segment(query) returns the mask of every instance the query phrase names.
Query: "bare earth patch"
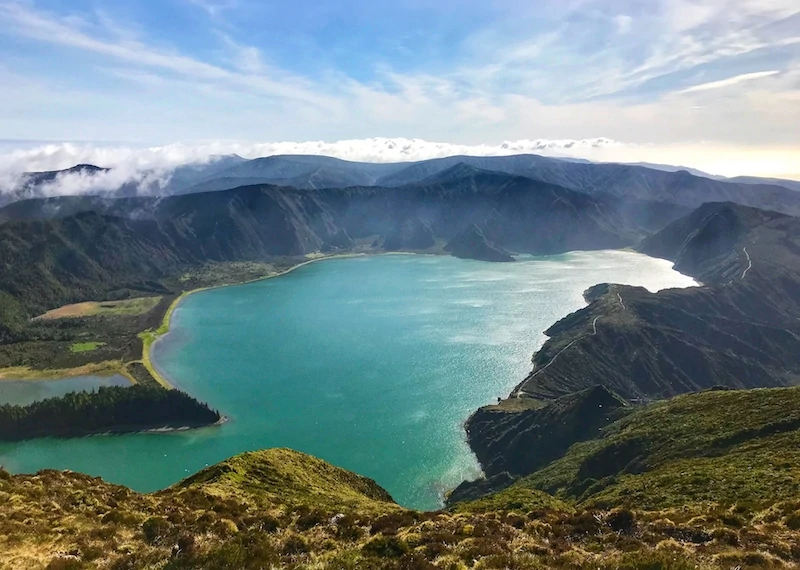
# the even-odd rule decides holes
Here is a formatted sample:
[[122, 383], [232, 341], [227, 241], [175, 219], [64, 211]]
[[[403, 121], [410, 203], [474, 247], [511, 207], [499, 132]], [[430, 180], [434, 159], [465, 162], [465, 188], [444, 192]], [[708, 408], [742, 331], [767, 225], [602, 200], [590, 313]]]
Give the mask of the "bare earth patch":
[[34, 319], [52, 320], [64, 318], [72, 318], [90, 316], [115, 315], [141, 315], [151, 310], [160, 302], [161, 297], [156, 296], [113, 301], [91, 301], [67, 305], [48, 311]]

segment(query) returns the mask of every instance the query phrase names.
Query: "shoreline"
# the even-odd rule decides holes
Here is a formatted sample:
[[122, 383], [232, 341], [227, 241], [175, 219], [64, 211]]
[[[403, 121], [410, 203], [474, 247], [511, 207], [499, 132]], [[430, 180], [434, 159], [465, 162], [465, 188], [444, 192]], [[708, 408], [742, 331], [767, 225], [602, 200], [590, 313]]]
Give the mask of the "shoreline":
[[128, 365], [139, 362], [146, 368], [156, 382], [166, 389], [178, 389], [155, 364], [152, 358], [152, 348], [159, 339], [168, 334], [172, 315], [182, 301], [192, 294], [204, 291], [249, 284], [286, 275], [302, 267], [321, 261], [340, 259], [386, 255], [441, 255], [435, 253], [431, 254], [412, 252], [357, 252], [344, 254], [322, 255], [306, 260], [273, 274], [240, 282], [203, 287], [181, 292], [172, 302], [162, 318], [160, 326], [154, 330], [143, 331], [137, 334], [143, 342], [142, 359], [127, 362], [117, 361], [91, 362], [84, 365], [71, 368], [49, 369], [37, 369], [26, 366], [19, 366], [0, 368], [0, 385], [7, 381], [60, 381], [82, 376], [94, 376], [102, 378], [117, 375], [122, 376], [133, 385], [139, 384], [128, 370]]
[[413, 252], [394, 252], [374, 253], [365, 252], [361, 253], [355, 253], [324, 255], [303, 261], [274, 274], [236, 283], [224, 284], [198, 288], [182, 292], [170, 305], [162, 319], [160, 327], [154, 331], [145, 331], [139, 334], [143, 341], [143, 348], [142, 363], [157, 382], [167, 389], [176, 389], [176, 385], [169, 381], [162, 372], [157, 369], [152, 357], [152, 351], [157, 342], [169, 333], [172, 316], [180, 303], [193, 294], [206, 291], [250, 284], [284, 276], [298, 269], [321, 261], [383, 255], [420, 255]]
[[[143, 342], [142, 355], [141, 359], [128, 362], [114, 361], [91, 363], [74, 368], [39, 370], [23, 366], [0, 369], [0, 384], [5, 381], [55, 381], [82, 376], [93, 376], [104, 377], [119, 375], [125, 378], [133, 385], [139, 384], [128, 370], [128, 364], [141, 363], [159, 385], [168, 390], [180, 388], [177, 384], [170, 381], [165, 373], [159, 369], [153, 360], [153, 348], [158, 341], [169, 333], [172, 317], [182, 301], [194, 293], [223, 288], [245, 285], [284, 276], [300, 268], [317, 262], [340, 259], [389, 255], [413, 255], [432, 256], [449, 255], [441, 252], [434, 253], [407, 251], [385, 252], [372, 252], [366, 251], [330, 255], [318, 254], [314, 257], [291, 266], [276, 273], [244, 281], [197, 288], [181, 292], [171, 303], [164, 315], [158, 328], [140, 332], [138, 336]], [[623, 248], [609, 251], [640, 253], [631, 248]], [[697, 288], [706, 285], [695, 280]], [[574, 252], [568, 251], [557, 255]], [[579, 252], [588, 250], [573, 250]], [[650, 256], [656, 259], [664, 259]]]

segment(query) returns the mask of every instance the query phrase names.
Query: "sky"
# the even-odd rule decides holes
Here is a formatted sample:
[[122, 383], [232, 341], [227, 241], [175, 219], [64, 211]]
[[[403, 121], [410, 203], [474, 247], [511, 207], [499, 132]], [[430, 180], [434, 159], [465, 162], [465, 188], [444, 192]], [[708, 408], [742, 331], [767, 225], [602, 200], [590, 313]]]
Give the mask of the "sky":
[[381, 0], [0, 0], [0, 159], [0, 171], [65, 168], [77, 162], [173, 164], [233, 151], [251, 157], [275, 149], [320, 152], [363, 161], [436, 157], [453, 149], [472, 149], [472, 154], [502, 154], [516, 150], [608, 161], [679, 164], [729, 176], [742, 174], [800, 178], [800, 4], [793, 0], [407, 0], [400, 3]]

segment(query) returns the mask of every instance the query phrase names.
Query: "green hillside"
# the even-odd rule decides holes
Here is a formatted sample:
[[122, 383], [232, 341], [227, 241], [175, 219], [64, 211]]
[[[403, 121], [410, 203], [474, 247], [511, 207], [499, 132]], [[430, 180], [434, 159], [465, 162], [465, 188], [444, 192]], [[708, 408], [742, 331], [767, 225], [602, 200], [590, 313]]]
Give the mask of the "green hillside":
[[500, 492], [438, 512], [414, 512], [400, 507], [374, 482], [293, 450], [275, 449], [245, 454], [208, 468], [165, 491], [144, 495], [78, 473], [47, 471], [34, 475], [12, 475], [0, 470], [0, 569], [127, 569], [396, 568], [643, 569], [662, 570], [796, 567], [800, 560], [800, 433], [800, 388], [718, 391], [687, 395], [639, 408], [603, 427], [595, 438], [573, 444], [566, 454]]

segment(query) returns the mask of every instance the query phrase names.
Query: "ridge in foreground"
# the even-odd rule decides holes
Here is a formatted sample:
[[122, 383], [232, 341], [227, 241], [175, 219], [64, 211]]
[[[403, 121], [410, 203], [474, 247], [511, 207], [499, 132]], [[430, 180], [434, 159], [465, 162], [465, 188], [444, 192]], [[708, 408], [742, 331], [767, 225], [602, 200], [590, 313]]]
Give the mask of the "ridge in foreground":
[[[800, 388], [695, 393], [631, 410], [600, 430], [600, 437], [582, 436], [562, 455], [507, 489], [475, 501], [458, 502], [448, 510], [426, 513], [402, 509], [375, 482], [294, 450], [274, 449], [243, 454], [206, 469], [168, 489], [146, 496], [83, 474], [46, 470], [34, 475], [12, 475], [0, 470], [0, 534], [1, 568], [102, 569], [143, 568], [193, 569], [290, 567], [303, 568], [598, 568], [603, 569], [792, 568], [800, 562], [800, 420], [794, 417], [800, 406]], [[562, 415], [549, 413], [540, 421], [542, 430], [557, 430]], [[562, 403], [562, 412], [587, 398]]]

